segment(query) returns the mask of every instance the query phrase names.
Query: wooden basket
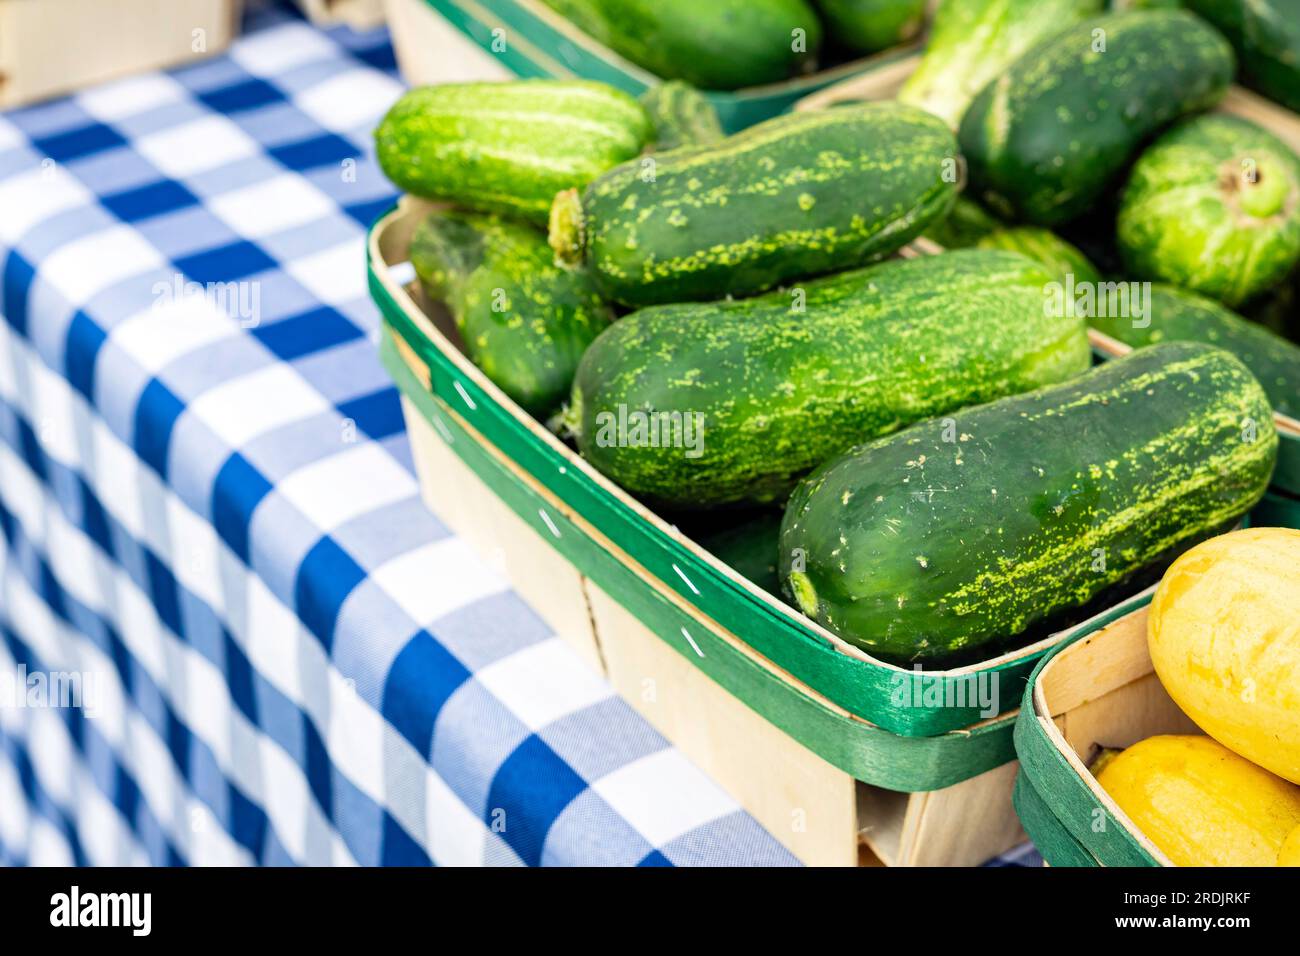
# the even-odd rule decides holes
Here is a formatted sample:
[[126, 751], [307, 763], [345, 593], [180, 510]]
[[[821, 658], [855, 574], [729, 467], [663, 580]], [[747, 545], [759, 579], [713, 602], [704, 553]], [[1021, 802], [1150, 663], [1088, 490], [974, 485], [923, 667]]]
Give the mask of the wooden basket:
[[1087, 768], [1103, 748], [1122, 749], [1155, 734], [1200, 734], [1200, 730], [1174, 703], [1155, 674], [1147, 646], [1147, 609], [1146, 605], [1102, 626], [1063, 647], [1042, 662], [1027, 687], [1015, 733], [1023, 780], [1017, 798], [1023, 824], [1046, 860], [1053, 865], [1170, 866], [1170, 861], [1148, 840], [1100, 786]]
[[[404, 78], [413, 85], [471, 79], [492, 79], [512, 76], [593, 79], [603, 81], [637, 96], [661, 80], [603, 46], [538, 0], [385, 0], [397, 59]], [[812, 92], [852, 76], [873, 72], [917, 50], [915, 42], [798, 78], [736, 91], [706, 91], [706, 95], [717, 111], [724, 128], [732, 132], [779, 114]], [[463, 52], [458, 37], [468, 38], [477, 49]]]
[[[659, 729], [716, 779], [800, 858], [812, 863], [852, 863], [859, 840], [888, 863], [978, 863], [1014, 844], [1021, 834], [1009, 801], [1015, 770], [1010, 736], [1022, 681], [1045, 651], [1091, 622], [979, 665], [921, 674], [875, 660], [749, 582], [614, 485], [509, 400], [461, 354], [450, 318], [393, 268], [406, 263], [411, 232], [432, 206], [409, 198], [373, 226], [368, 249], [371, 291], [385, 318], [381, 356], [400, 389], [424, 496], [450, 527], [495, 561], [527, 601]], [[949, 694], [981, 682], [996, 689], [996, 716], [983, 720], [977, 706], [924, 705], [921, 690]], [[894, 694], [913, 687], [917, 706], [900, 707]], [[1142, 602], [1139, 595], [1100, 617], [1115, 616]]]
[[[1270, 495], [1262, 506], [1269, 517], [1257, 522], [1300, 528], [1300, 420], [1276, 412], [1274, 418], [1280, 440], [1278, 458], [1272, 482], [1279, 493]], [[795, 110], [817, 110], [856, 100], [879, 100], [894, 98], [921, 59], [918, 53], [891, 63], [870, 74], [856, 77], [826, 88], [799, 101]], [[1250, 120], [1269, 130], [1300, 154], [1300, 116], [1245, 89], [1233, 85], [1217, 109]], [[1102, 359], [1117, 357], [1132, 351], [1132, 347], [1090, 328], [1089, 337], [1095, 354]], [[941, 251], [940, 247], [928, 242], [928, 252]]]
[[0, 108], [8, 108], [60, 95], [119, 76], [178, 64], [216, 54], [226, 49], [238, 33], [243, 0], [112, 0], [0, 0]]

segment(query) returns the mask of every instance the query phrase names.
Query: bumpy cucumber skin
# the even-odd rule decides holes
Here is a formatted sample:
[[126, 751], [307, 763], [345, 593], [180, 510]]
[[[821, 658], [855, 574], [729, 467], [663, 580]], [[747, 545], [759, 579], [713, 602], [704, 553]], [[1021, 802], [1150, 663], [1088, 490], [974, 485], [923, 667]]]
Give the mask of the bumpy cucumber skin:
[[1300, 417], [1300, 348], [1261, 325], [1238, 315], [1214, 300], [1168, 285], [1152, 284], [1149, 314], [1135, 326], [1133, 318], [1114, 316], [1089, 317], [1088, 324], [1111, 337], [1136, 348], [1161, 342], [1194, 341], [1215, 346], [1235, 354], [1260, 382], [1275, 410], [1294, 417]]
[[656, 150], [662, 151], [684, 146], [707, 145], [720, 142], [725, 136], [717, 111], [699, 90], [684, 82], [674, 80], [653, 87], [641, 95], [640, 100], [650, 117], [655, 130], [654, 143]]
[[386, 176], [405, 192], [431, 199], [446, 200], [470, 209], [511, 214], [544, 225], [556, 192], [585, 185], [600, 174], [639, 153], [652, 136], [651, 122], [643, 107], [630, 95], [601, 83], [581, 81], [521, 80], [438, 85], [410, 90], [394, 104], [375, 131], [378, 160]]
[[1019, 253], [1043, 265], [1060, 281], [1064, 282], [1067, 275], [1072, 275], [1075, 283], [1095, 283], [1101, 280], [1100, 273], [1079, 249], [1050, 231], [1039, 227], [1013, 227], [994, 231], [983, 236], [975, 244], [976, 248], [987, 249], [1000, 249]]
[[409, 258], [429, 297], [445, 302], [455, 320], [468, 357], [509, 396], [531, 414], [543, 418], [556, 410], [567, 396], [581, 354], [613, 318], [610, 308], [599, 299], [585, 272], [558, 268], [543, 235], [535, 228], [491, 215], [448, 210], [431, 213], [414, 231]]
[[975, 95], [1035, 44], [1079, 21], [1102, 12], [1102, 0], [945, 0], [937, 9], [927, 45], [919, 65], [900, 90], [899, 100], [936, 114], [956, 129]]
[[[806, 0], [638, 0], [543, 0], [546, 4], [602, 44], [664, 80], [679, 79], [706, 90], [729, 90], [777, 82], [814, 69], [821, 42], [821, 24]], [[803, 30], [803, 44], [795, 44], [795, 30]]]
[[1239, 56], [1244, 84], [1291, 109], [1300, 111], [1300, 0], [1185, 0], [1186, 6], [1218, 28], [1231, 41]]
[[[1082, 22], [1036, 46], [978, 94], [961, 122], [959, 137], [974, 194], [1000, 215], [1047, 227], [1066, 222], [1087, 211], [1120, 172], [1143, 141], [1176, 118], [1213, 106], [1225, 93], [1234, 71], [1234, 54], [1224, 38], [1198, 18], [1183, 11], [1149, 10], [1110, 15]], [[1104, 37], [1105, 53], [1093, 50]]]
[[749, 295], [791, 280], [863, 265], [895, 251], [948, 211], [956, 194], [956, 143], [950, 131], [935, 116], [891, 102], [780, 116], [710, 146], [685, 148], [624, 164], [591, 183], [582, 195], [586, 259], [604, 296], [630, 306]]
[[[1138, 158], [1123, 193], [1117, 224], [1118, 241], [1128, 270], [1138, 278], [1167, 281], [1236, 306], [1282, 280], [1300, 260], [1300, 159], [1285, 143], [1252, 122], [1230, 115], [1207, 115], [1188, 120], [1163, 135]], [[1248, 193], [1271, 190], [1267, 216], [1251, 213]], [[1255, 183], [1243, 178], [1243, 163], [1254, 163]]]
[[[1278, 441], [1265, 393], [1239, 360], [1222, 350], [1187, 342], [1151, 345], [1068, 382], [955, 413], [856, 448], [819, 469], [797, 488], [786, 508], [781, 544], [783, 584], [809, 616], [867, 651], [895, 661], [936, 662], [1026, 633], [1234, 522], [1264, 495], [1274, 465]], [[785, 558], [802, 555], [803, 573]]]
[[[654, 307], [634, 313], [614, 324], [594, 342], [578, 367], [569, 415], [581, 452], [594, 466], [635, 494], [672, 506], [694, 508], [739, 501], [778, 502], [804, 472], [855, 443], [948, 410], [1063, 380], [1086, 369], [1090, 360], [1082, 318], [1047, 315], [1043, 289], [1051, 277], [1035, 263], [1012, 253], [966, 250], [936, 256], [890, 261], [753, 299]], [[702, 415], [702, 455], [689, 459], [678, 446], [618, 445], [600, 423], [613, 421], [620, 409]], [[802, 312], [793, 310], [798, 293], [805, 297]]]
[[817, 9], [825, 21], [829, 34], [846, 47], [859, 53], [874, 53], [913, 39], [920, 31], [925, 21], [926, 0], [815, 0]]

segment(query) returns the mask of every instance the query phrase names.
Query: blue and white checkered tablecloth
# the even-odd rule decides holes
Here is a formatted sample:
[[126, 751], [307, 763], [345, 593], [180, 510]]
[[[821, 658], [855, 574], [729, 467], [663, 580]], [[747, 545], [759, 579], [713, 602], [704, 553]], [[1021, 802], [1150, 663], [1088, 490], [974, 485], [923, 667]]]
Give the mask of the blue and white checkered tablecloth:
[[0, 863], [126, 864], [786, 864], [794, 861], [780, 845], [616, 696], [502, 582], [420, 505], [396, 394], [376, 357], [378, 318], [365, 290], [364, 230], [395, 198], [371, 158], [370, 129], [401, 90], [384, 32], [319, 31], [278, 10], [257, 10], [230, 54], [178, 70], [123, 79], [62, 100], [0, 115], [0, 724]]

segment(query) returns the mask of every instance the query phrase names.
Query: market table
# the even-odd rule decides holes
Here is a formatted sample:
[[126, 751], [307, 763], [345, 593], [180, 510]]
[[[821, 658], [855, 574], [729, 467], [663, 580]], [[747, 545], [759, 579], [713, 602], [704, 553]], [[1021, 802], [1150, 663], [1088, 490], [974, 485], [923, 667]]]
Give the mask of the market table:
[[121, 80], [60, 101], [0, 115], [0, 603], [0, 747], [0, 862], [119, 864], [790, 864], [794, 859], [710, 780], [667, 744], [420, 503], [396, 394], [376, 357], [377, 316], [365, 290], [364, 230], [395, 198], [371, 158], [370, 129], [401, 90], [385, 32], [319, 31], [282, 11], [257, 9], [230, 54], [175, 71]]

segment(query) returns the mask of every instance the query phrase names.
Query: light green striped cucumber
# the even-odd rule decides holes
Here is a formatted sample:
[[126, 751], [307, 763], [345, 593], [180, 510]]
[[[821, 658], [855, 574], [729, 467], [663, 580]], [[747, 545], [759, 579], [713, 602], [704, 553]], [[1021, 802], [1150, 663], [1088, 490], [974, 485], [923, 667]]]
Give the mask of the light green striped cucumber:
[[1264, 388], [1274, 409], [1293, 417], [1300, 417], [1300, 348], [1261, 325], [1240, 316], [1213, 300], [1168, 285], [1152, 284], [1146, 314], [1139, 318], [1106, 315], [1088, 317], [1088, 325], [1134, 348], [1165, 341], [1195, 341], [1213, 345], [1233, 353], [1249, 368]]
[[1281, 281], [1300, 260], [1300, 158], [1275, 136], [1250, 121], [1230, 115], [1210, 115], [1193, 118], [1163, 135], [1138, 158], [1123, 194], [1118, 219], [1118, 240], [1128, 269], [1141, 278], [1168, 281], [1235, 306]]
[[889, 660], [934, 662], [986, 653], [1015, 639], [1040, 637], [1065, 616], [1196, 542], [1231, 526], [1263, 496], [1276, 460], [1278, 440], [1265, 393], [1242, 363], [1228, 352], [1197, 343], [1157, 344], [1102, 365], [1068, 382], [962, 411], [857, 447], [820, 468], [796, 489], [787, 506], [782, 532], [780, 565], [785, 587], [805, 613], [848, 641]]
[[1067, 276], [1072, 276], [1075, 283], [1098, 283], [1101, 279], [1101, 275], [1089, 260], [1079, 249], [1049, 230], [1039, 227], [1013, 227], [994, 231], [983, 236], [975, 244], [977, 248], [990, 249], [1001, 249], [1020, 253], [1045, 266], [1052, 275], [1063, 283]]
[[965, 250], [934, 256], [889, 261], [752, 299], [657, 306], [626, 315], [598, 337], [581, 360], [565, 419], [585, 459], [631, 492], [662, 503], [688, 508], [743, 501], [777, 502], [807, 470], [858, 441], [897, 429], [921, 418], [1068, 378], [1088, 368], [1090, 354], [1082, 319], [1043, 308], [1047, 271], [1022, 256], [996, 251]]
[[899, 91], [899, 100], [934, 113], [956, 128], [973, 98], [986, 84], [1001, 74], [1033, 45], [1075, 23], [1101, 12], [1103, 0], [943, 0], [937, 9], [926, 50], [918, 66]]
[[804, 0], [552, 0], [542, 1], [602, 44], [662, 79], [680, 79], [706, 90], [729, 90], [772, 83], [814, 69], [822, 32], [817, 16]]
[[657, 150], [667, 150], [687, 145], [705, 145], [719, 142], [725, 135], [717, 112], [709, 101], [699, 90], [684, 82], [674, 80], [650, 88], [639, 98], [650, 117], [655, 130], [654, 143]]
[[530, 413], [543, 418], [557, 409], [569, 391], [575, 369], [584, 350], [612, 319], [611, 311], [596, 294], [584, 271], [557, 268], [544, 236], [536, 228], [488, 214], [449, 210], [431, 213], [414, 231], [409, 257], [429, 297], [446, 303], [455, 320], [468, 356], [493, 382]]
[[543, 225], [556, 192], [585, 185], [605, 171], [640, 153], [652, 136], [651, 120], [636, 99], [606, 84], [581, 81], [521, 80], [438, 85], [410, 90], [394, 104], [375, 131], [378, 160], [386, 176], [401, 189], [420, 197], [450, 201], [470, 209], [513, 214]]
[[926, 0], [813, 0], [826, 25], [828, 34], [844, 47], [860, 53], [877, 52], [913, 39], [924, 26]]
[[961, 121], [959, 137], [973, 195], [999, 215], [1047, 227], [1067, 222], [1090, 210], [1128, 164], [1146, 139], [1180, 117], [1209, 108], [1221, 99], [1233, 76], [1235, 58], [1225, 39], [1197, 17], [1182, 10], [1140, 10], [1094, 18], [1071, 26], [1035, 46], [978, 93]]
[[923, 111], [893, 103], [876, 103], [779, 116], [711, 145], [679, 149], [627, 163], [602, 176], [581, 192], [560, 193], [552, 210], [550, 240], [562, 263], [587, 262], [604, 297], [633, 306], [754, 294], [791, 280], [858, 266], [891, 254], [948, 211], [956, 194], [958, 160], [954, 137], [942, 122]]

